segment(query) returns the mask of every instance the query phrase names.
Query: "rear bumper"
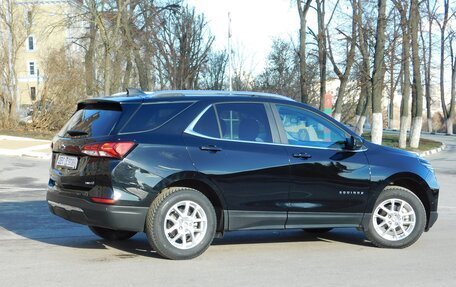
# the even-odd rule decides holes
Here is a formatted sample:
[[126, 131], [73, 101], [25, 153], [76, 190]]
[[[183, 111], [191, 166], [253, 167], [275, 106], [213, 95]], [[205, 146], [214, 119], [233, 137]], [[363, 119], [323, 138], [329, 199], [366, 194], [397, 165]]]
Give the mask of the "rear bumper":
[[47, 200], [49, 208], [52, 213], [65, 219], [76, 223], [107, 228], [115, 230], [120, 230], [140, 232], [144, 232], [144, 226], [148, 208], [146, 207], [125, 206], [109, 205], [93, 203], [84, 199], [63, 195], [58, 192], [48, 190], [47, 195]]

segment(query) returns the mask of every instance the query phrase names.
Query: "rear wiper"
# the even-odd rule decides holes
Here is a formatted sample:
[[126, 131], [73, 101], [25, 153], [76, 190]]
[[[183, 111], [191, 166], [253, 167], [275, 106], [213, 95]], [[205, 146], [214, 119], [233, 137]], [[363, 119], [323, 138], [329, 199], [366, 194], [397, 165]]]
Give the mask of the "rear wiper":
[[84, 131], [78, 130], [67, 130], [69, 131], [65, 132], [71, 136], [79, 136], [88, 135], [88, 133]]

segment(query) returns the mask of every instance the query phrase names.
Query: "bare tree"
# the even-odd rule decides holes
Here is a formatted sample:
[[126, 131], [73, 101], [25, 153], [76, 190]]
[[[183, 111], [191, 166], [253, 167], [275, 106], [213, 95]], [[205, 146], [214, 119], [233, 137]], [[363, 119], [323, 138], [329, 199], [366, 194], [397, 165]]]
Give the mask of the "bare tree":
[[410, 10], [410, 29], [411, 39], [412, 57], [413, 73], [412, 96], [412, 119], [410, 137], [410, 147], [415, 148], [419, 148], [419, 143], [422, 126], [423, 97], [423, 93], [421, 81], [421, 68], [419, 54], [418, 32], [419, 20], [420, 16], [419, 9], [419, 0], [412, 0]]
[[306, 59], [306, 45], [307, 23], [307, 14], [309, 10], [312, 0], [296, 0], [296, 2], [300, 19], [299, 42], [299, 50], [300, 76], [300, 84], [301, 98], [301, 102], [308, 103], [309, 99], [308, 90], [308, 83], [306, 77], [307, 66]]
[[394, 1], [395, 7], [399, 12], [400, 16], [400, 24], [402, 32], [402, 74], [401, 91], [402, 97], [401, 101], [400, 122], [399, 147], [404, 148], [406, 147], [407, 137], [407, 126], [409, 119], [410, 108], [409, 104], [410, 90], [410, 39], [409, 26], [408, 24], [409, 20], [407, 15], [408, 9], [408, 3], [398, 0], [399, 1]]
[[6, 0], [1, 3], [0, 10], [0, 71], [1, 75], [0, 80], [0, 125], [4, 127], [15, 123], [19, 95], [17, 86], [18, 82], [16, 64], [19, 50], [22, 46], [30, 33], [35, 14], [35, 8], [32, 3], [29, 8], [25, 22], [23, 15], [15, 2], [11, 0]]
[[351, 0], [353, 15], [352, 13], [351, 35], [349, 36], [344, 34], [340, 29], [335, 29], [337, 30], [346, 37], [349, 48], [346, 54], [346, 60], [344, 64], [345, 70], [342, 72], [337, 63], [333, 54], [333, 50], [331, 44], [331, 38], [327, 30], [328, 48], [328, 55], [331, 62], [333, 66], [334, 71], [339, 79], [340, 82], [337, 99], [334, 108], [334, 118], [339, 121], [341, 120], [341, 116], [342, 106], [351, 70], [352, 66], [355, 61], [355, 56], [357, 36], [357, 30], [356, 19], [355, 15], [357, 14], [357, 0]]
[[444, 11], [443, 15], [443, 19], [439, 19], [437, 16], [435, 20], [440, 29], [440, 89], [441, 103], [443, 115], [445, 120], [445, 124], [447, 129], [447, 134], [449, 131], [449, 125], [448, 121], [451, 121], [448, 110], [446, 105], [445, 96], [445, 49], [448, 38], [446, 32], [447, 26], [450, 20], [454, 15], [454, 13], [450, 15], [450, 11], [449, 6], [450, 0], [443, 0], [443, 7]]
[[199, 81], [200, 85], [199, 88], [211, 90], [221, 90], [224, 88], [226, 76], [226, 71], [228, 60], [228, 55], [224, 49], [223, 51], [209, 52], [208, 59], [204, 66], [202, 70], [201, 77]]
[[373, 143], [381, 144], [382, 140], [383, 127], [382, 112], [382, 103], [384, 72], [384, 56], [385, 38], [386, 16], [386, 0], [378, 0], [378, 8], [376, 40], [372, 78], [372, 131], [371, 131]]
[[[394, 101], [397, 88], [400, 81], [402, 77], [402, 66], [398, 60], [398, 45], [400, 38], [400, 25], [397, 25], [397, 9], [392, 9], [392, 34], [389, 34], [389, 42], [387, 50], [388, 51], [386, 67], [386, 70], [389, 74], [389, 82], [387, 86], [387, 91], [389, 99], [388, 127], [391, 128], [393, 123], [395, 119], [394, 110], [395, 105]], [[400, 67], [397, 73], [397, 68], [398, 62]]]
[[364, 134], [363, 133], [363, 129], [372, 101], [372, 84], [370, 72], [371, 70], [369, 50], [367, 35], [366, 35], [363, 20], [363, 15], [364, 9], [362, 0], [358, 0], [357, 4], [358, 8], [356, 19], [359, 40], [358, 42], [358, 46], [361, 53], [361, 62], [359, 70], [359, 75], [360, 91], [359, 101], [356, 109], [355, 124], [355, 132], [360, 135]]
[[[432, 34], [434, 20], [436, 16], [437, 6], [437, 1], [431, 1], [433, 2], [432, 6], [430, 0], [424, 0], [424, 6], [426, 18], [422, 17], [420, 23], [420, 33], [422, 45], [422, 50], [424, 69], [425, 95], [426, 101], [427, 121], [428, 131], [433, 132], [432, 116], [431, 107], [432, 102], [431, 95], [431, 70], [432, 56], [433, 54], [432, 49], [433, 45], [432, 38]], [[423, 21], [427, 21], [427, 34], [427, 40], [426, 42], [424, 32], [423, 25]]]
[[450, 38], [450, 52], [451, 68], [452, 72], [451, 77], [451, 97], [449, 110], [448, 114], [447, 125], [447, 134], [453, 134], [453, 122], [456, 112], [456, 53], [455, 49], [456, 43], [456, 32], [453, 31]]
[[297, 94], [299, 94], [299, 69], [297, 55], [292, 46], [292, 43], [279, 39], [275, 39], [272, 46], [270, 54], [268, 55], [267, 64], [264, 70], [256, 79], [256, 88], [265, 92], [270, 92], [285, 95], [293, 98]]
[[318, 59], [320, 75], [319, 81], [320, 85], [319, 89], [320, 89], [319, 97], [320, 97], [319, 105], [319, 109], [323, 111], [324, 109], [324, 99], [326, 92], [326, 83], [327, 61], [326, 27], [325, 20], [325, 0], [316, 0], [317, 8], [318, 33], [316, 39], [317, 37], [318, 55]]
[[194, 10], [184, 6], [179, 13], [169, 11], [159, 15], [161, 25], [158, 29], [157, 33], [153, 33], [155, 48], [157, 52], [156, 63], [156, 69], [162, 69], [167, 82], [172, 89], [191, 89], [196, 87], [202, 67], [207, 60], [208, 54], [214, 40], [213, 36], [208, 35], [207, 23], [203, 15], [197, 14]]

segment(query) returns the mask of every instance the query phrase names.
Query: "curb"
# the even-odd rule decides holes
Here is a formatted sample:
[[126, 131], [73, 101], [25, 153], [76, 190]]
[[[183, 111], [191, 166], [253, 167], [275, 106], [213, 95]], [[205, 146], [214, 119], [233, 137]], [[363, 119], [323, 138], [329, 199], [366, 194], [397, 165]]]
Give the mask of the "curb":
[[442, 151], [446, 148], [446, 145], [443, 143], [440, 147], [426, 151], [418, 153], [418, 155], [423, 157], [434, 154], [438, 153]]

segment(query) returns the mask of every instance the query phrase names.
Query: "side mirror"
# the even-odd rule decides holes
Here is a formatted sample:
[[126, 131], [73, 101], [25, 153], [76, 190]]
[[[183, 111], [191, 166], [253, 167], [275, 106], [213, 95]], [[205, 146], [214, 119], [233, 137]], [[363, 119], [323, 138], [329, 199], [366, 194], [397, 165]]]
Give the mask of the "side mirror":
[[362, 148], [363, 146], [363, 142], [361, 138], [353, 136], [350, 136], [350, 138], [347, 138], [346, 141], [346, 149], [351, 150], [358, 150]]

